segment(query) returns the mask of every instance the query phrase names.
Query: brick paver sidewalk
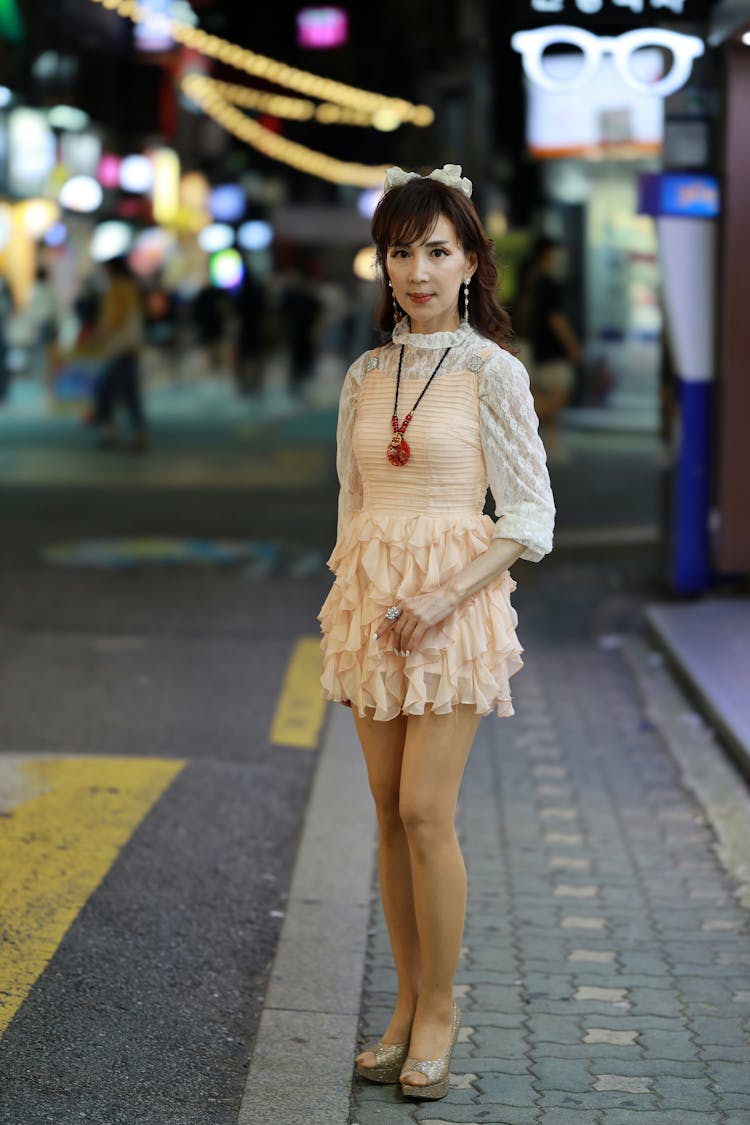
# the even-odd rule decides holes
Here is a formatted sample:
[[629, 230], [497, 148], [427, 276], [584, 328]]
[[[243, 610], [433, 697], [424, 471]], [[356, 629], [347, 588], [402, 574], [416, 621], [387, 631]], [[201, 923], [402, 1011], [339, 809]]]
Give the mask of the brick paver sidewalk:
[[[452, 1064], [452, 1090], [441, 1102], [405, 1102], [398, 1088], [354, 1080], [351, 1122], [360, 1125], [474, 1123], [478, 1125], [747, 1125], [750, 1121], [750, 916], [734, 896], [735, 885], [719, 863], [713, 833], [662, 737], [645, 716], [643, 700], [622, 651], [551, 618], [547, 638], [534, 610], [520, 632], [527, 664], [513, 681], [517, 715], [509, 720], [484, 719], [463, 782], [458, 824], [469, 872], [469, 906], [456, 992], [465, 1021]], [[395, 985], [384, 921], [375, 895], [361, 1025], [362, 1042], [381, 1033], [392, 1007]]]

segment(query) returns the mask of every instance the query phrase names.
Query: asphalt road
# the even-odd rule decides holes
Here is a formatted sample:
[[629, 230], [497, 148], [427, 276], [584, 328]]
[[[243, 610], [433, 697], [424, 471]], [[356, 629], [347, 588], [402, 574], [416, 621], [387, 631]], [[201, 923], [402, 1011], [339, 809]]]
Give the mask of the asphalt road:
[[[127, 783], [128, 762], [148, 757], [186, 762], [141, 821], [76, 917], [0, 1040], [0, 1121], [9, 1125], [68, 1125], [82, 1121], [110, 1125], [234, 1125], [269, 968], [278, 936], [316, 752], [270, 744], [269, 731], [287, 663], [297, 638], [317, 633], [315, 616], [328, 586], [322, 554], [332, 534], [330, 495], [232, 491], [22, 488], [0, 490], [3, 531], [0, 556], [0, 764], [16, 754], [67, 758], [120, 756], [123, 783]], [[115, 535], [210, 536], [277, 544], [271, 573], [241, 562], [232, 566], [138, 567], [131, 570], [66, 569], [43, 562], [46, 545]], [[308, 576], [293, 577], [295, 563], [306, 556]], [[30, 934], [38, 923], [33, 914], [25, 916]]]

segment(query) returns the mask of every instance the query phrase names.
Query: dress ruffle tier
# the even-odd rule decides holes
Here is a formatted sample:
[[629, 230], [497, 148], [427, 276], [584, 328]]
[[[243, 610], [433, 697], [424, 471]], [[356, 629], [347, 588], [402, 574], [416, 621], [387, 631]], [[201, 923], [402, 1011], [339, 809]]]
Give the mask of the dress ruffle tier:
[[404, 515], [361, 510], [355, 514], [327, 563], [337, 578], [318, 615], [322, 629], [323, 675], [321, 679], [324, 698], [350, 704], [363, 716], [366, 708], [375, 708], [374, 719], [384, 722], [402, 714], [449, 713], [458, 704], [472, 704], [478, 714], [514, 715], [508, 680], [523, 666], [522, 649], [515, 632], [518, 619], [509, 597], [517, 586], [508, 571], [460, 604], [445, 620], [428, 630], [418, 649], [403, 657], [395, 653], [390, 632], [378, 639], [374, 636], [389, 606], [410, 595], [427, 592], [450, 580], [490, 545], [495, 525], [487, 515], [464, 513]]

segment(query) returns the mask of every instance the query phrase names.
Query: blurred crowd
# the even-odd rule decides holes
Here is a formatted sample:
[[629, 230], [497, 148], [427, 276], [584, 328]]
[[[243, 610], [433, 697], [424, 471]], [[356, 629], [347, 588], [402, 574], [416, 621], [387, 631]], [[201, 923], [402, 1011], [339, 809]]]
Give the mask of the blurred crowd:
[[125, 448], [133, 452], [147, 452], [150, 442], [144, 379], [144, 356], [149, 356], [148, 372], [157, 371], [159, 380], [178, 383], [198, 378], [232, 380], [236, 394], [251, 403], [263, 401], [270, 357], [284, 366], [287, 396], [303, 402], [315, 377], [321, 351], [340, 353], [343, 373], [350, 356], [370, 345], [370, 288], [366, 284], [352, 289], [326, 279], [316, 259], [302, 260], [266, 279], [247, 270], [240, 285], [232, 289], [220, 287], [208, 279], [188, 290], [156, 276], [146, 284], [134, 276], [124, 258], [108, 260], [80, 284], [73, 300], [64, 300], [52, 270], [41, 265], [24, 309], [14, 309], [7, 287], [0, 281], [0, 405], [12, 397], [14, 380], [34, 381], [51, 407], [79, 405], [81, 420], [98, 432], [98, 446], [103, 449]]

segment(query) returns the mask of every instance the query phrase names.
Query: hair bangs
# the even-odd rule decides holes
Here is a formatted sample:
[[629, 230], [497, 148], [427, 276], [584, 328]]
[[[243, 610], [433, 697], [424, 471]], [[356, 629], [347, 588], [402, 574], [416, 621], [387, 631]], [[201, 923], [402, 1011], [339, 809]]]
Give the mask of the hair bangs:
[[373, 218], [372, 233], [379, 252], [382, 256], [389, 246], [400, 245], [410, 245], [426, 239], [438, 222], [443, 211], [442, 201], [439, 194], [433, 190], [424, 190], [423, 182], [413, 181], [398, 191], [391, 191], [384, 195]]

